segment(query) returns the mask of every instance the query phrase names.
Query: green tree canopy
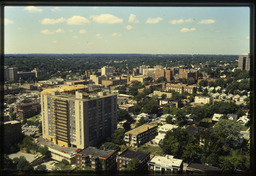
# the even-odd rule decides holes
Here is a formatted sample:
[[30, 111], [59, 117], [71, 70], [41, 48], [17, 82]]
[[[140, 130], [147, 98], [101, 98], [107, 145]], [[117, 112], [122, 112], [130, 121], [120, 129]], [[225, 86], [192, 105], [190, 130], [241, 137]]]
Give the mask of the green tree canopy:
[[138, 171], [139, 169], [139, 159], [138, 158], [134, 158], [130, 160], [127, 166], [127, 170], [130, 171]]
[[120, 145], [122, 145], [124, 143], [123, 139], [124, 137], [125, 129], [116, 129], [112, 135], [112, 139], [113, 143]]
[[228, 143], [230, 147], [234, 147], [239, 143], [240, 137], [240, 132], [242, 129], [242, 125], [238, 122], [234, 120], [222, 119], [220, 119], [220, 121], [216, 123], [213, 129], [214, 133], [216, 133], [220, 138], [224, 139]]

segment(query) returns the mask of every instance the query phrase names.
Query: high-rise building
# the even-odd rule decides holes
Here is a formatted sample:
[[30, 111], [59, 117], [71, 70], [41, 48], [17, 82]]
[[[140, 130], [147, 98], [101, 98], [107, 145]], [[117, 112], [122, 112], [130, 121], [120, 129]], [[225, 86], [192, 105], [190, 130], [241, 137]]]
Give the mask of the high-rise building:
[[250, 69], [250, 59], [249, 54], [247, 55], [240, 55], [238, 59], [238, 69], [242, 70], [246, 70], [249, 71]]
[[183, 69], [179, 69], [179, 78], [186, 78], [184, 79], [194, 78], [197, 82], [198, 78], [198, 71], [197, 70]]
[[102, 77], [103, 75], [107, 75], [112, 74], [113, 70], [113, 67], [105, 66], [101, 68], [101, 73]]
[[[116, 95], [107, 95], [103, 93], [99, 93], [98, 95], [93, 95], [85, 94], [76, 90], [87, 86], [83, 85], [77, 85], [75, 86], [65, 86], [64, 88], [60, 87], [59, 89], [47, 89], [41, 92], [41, 98], [42, 120], [42, 128], [43, 138], [51, 141], [55, 144], [62, 146], [72, 146], [80, 148], [84, 148], [88, 146], [94, 146], [98, 144], [103, 140], [111, 136], [116, 128], [117, 124], [117, 99]], [[69, 93], [75, 91], [75, 95]]]

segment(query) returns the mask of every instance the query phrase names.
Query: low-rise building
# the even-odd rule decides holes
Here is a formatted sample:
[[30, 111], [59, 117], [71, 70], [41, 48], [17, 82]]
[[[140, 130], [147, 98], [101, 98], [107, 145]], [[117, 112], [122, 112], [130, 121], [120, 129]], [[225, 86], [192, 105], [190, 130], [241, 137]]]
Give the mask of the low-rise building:
[[159, 144], [160, 141], [163, 140], [167, 132], [175, 128], [178, 128], [178, 126], [170, 124], [166, 124], [164, 125], [159, 127], [158, 134], [155, 138], [155, 140], [154, 140], [156, 144]]
[[115, 171], [116, 169], [116, 161], [117, 151], [115, 150], [102, 150], [98, 149], [95, 147], [88, 147], [76, 154], [76, 167], [80, 168], [89, 167], [94, 171]]
[[157, 134], [157, 126], [153, 125], [145, 124], [142, 125], [129, 131], [125, 133], [124, 138], [124, 142], [125, 140], [126, 145], [134, 147], [138, 147], [151, 140], [154, 139]]
[[41, 104], [40, 106], [39, 102], [35, 102], [33, 103], [19, 104], [15, 104], [14, 107], [14, 112], [15, 110], [17, 114], [19, 118], [19, 119], [23, 120], [24, 118], [28, 118], [36, 115], [40, 113], [41, 109]]
[[212, 116], [212, 121], [218, 122], [223, 115], [223, 114], [214, 113], [213, 118]]
[[213, 165], [207, 164], [191, 163], [186, 167], [186, 172], [184, 173], [189, 174], [219, 174], [223, 171], [220, 168], [212, 166]]
[[205, 104], [212, 103], [213, 102], [213, 98], [212, 97], [202, 96], [195, 96], [195, 98], [194, 102], [200, 104]]
[[156, 96], [160, 97], [165, 94], [166, 96], [166, 98], [171, 98], [172, 97], [172, 93], [168, 92], [164, 92], [158, 91], [155, 90], [153, 93], [153, 95], [158, 95]]
[[149, 161], [150, 157], [150, 153], [148, 153], [141, 151], [137, 151], [126, 149], [126, 150], [119, 155], [118, 155], [116, 159], [117, 163], [117, 169], [118, 171], [122, 171], [126, 169], [129, 163], [132, 159], [136, 159], [136, 157], [139, 161], [138, 168], [136, 168], [140, 171], [147, 171], [147, 162]]
[[247, 125], [249, 122], [249, 118], [245, 115], [241, 117], [237, 120], [237, 121], [241, 122], [243, 125]]
[[178, 173], [182, 173], [183, 169], [183, 160], [181, 159], [177, 159], [175, 158], [171, 155], [165, 155], [164, 157], [162, 156], [154, 156], [148, 163], [148, 170], [152, 172], [169, 173], [174, 173], [174, 174]]
[[168, 83], [162, 87], [166, 89], [166, 91], [173, 90], [176, 92], [180, 93], [181, 94], [185, 92], [187, 92], [191, 94], [196, 92], [196, 87], [194, 86], [189, 86], [185, 84], [172, 84]]

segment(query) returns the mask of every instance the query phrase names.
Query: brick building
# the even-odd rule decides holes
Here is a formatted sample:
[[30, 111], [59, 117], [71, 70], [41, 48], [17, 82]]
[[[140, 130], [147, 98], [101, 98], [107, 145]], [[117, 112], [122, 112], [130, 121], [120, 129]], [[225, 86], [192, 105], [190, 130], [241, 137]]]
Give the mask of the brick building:
[[34, 103], [20, 104], [15, 104], [14, 107], [14, 112], [15, 110], [17, 114], [19, 118], [19, 119], [23, 120], [24, 118], [28, 118], [36, 115], [40, 113], [41, 111], [41, 106], [39, 102], [32, 102]]
[[80, 168], [89, 167], [90, 167], [92, 171], [115, 171], [117, 166], [116, 165], [116, 161], [117, 151], [115, 150], [102, 150], [98, 149], [95, 147], [88, 147], [76, 154], [76, 167]]
[[139, 171], [147, 171], [147, 162], [149, 161], [150, 157], [150, 153], [148, 153], [141, 151], [136, 151], [127, 149], [124, 151], [119, 155], [118, 155], [116, 160], [117, 162], [117, 169], [118, 171], [122, 171], [126, 169], [129, 163], [132, 159], [138, 158], [139, 162], [139, 165], [137, 166]]
[[193, 78], [196, 80], [198, 80], [198, 71], [196, 70], [184, 69], [180, 69], [179, 72], [179, 78], [183, 78], [188, 79], [192, 77]]

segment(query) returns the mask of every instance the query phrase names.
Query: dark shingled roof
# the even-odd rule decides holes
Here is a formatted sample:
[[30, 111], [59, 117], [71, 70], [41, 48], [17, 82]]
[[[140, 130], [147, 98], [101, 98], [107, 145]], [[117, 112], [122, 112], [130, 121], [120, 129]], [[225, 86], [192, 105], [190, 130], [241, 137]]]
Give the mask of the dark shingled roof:
[[135, 158], [139, 158], [137, 159], [142, 160], [148, 155], [150, 154], [142, 151], [140, 151], [128, 150], [130, 149], [126, 150], [118, 156], [129, 158], [131, 159]]
[[220, 172], [221, 170], [220, 168], [209, 165], [197, 163], [192, 163], [188, 165], [187, 168], [188, 170], [188, 168], [200, 170], [206, 172]]
[[82, 154], [84, 156], [88, 156], [90, 155], [96, 158], [97, 157], [107, 158], [110, 154], [114, 152], [116, 150], [102, 150], [98, 149], [95, 147], [88, 147], [78, 153]]

